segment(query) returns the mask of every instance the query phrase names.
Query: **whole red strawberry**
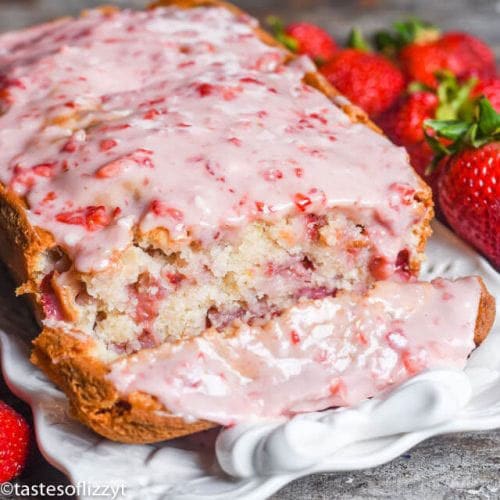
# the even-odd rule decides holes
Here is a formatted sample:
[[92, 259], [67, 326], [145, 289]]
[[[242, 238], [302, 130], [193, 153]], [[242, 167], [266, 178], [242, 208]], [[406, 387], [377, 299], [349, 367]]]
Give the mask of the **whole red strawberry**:
[[359, 106], [372, 117], [376, 117], [391, 107], [403, 91], [405, 84], [405, 80], [400, 70], [389, 60], [385, 56], [368, 51], [365, 45], [359, 42], [359, 35], [354, 31], [351, 40], [355, 41], [352, 48], [345, 49], [337, 53], [332, 60], [320, 68], [321, 73], [328, 79], [330, 83], [354, 103]]
[[479, 82], [473, 91], [473, 95], [478, 97], [482, 95], [486, 97], [490, 102], [495, 110], [500, 113], [500, 78], [491, 78]]
[[393, 31], [382, 31], [376, 34], [375, 38], [378, 48], [396, 58], [401, 66], [406, 77], [411, 81], [417, 81], [430, 87], [437, 86], [436, 72], [446, 70], [451, 71], [460, 81], [475, 76], [481, 79], [495, 76], [495, 58], [493, 52], [483, 41], [472, 35], [460, 32], [451, 32], [443, 34], [434, 26], [416, 19], [411, 19], [407, 21], [395, 23]]
[[439, 179], [439, 200], [441, 209], [447, 221], [454, 231], [484, 254], [496, 269], [500, 271], [500, 182], [500, 114], [496, 112], [486, 98], [481, 98], [478, 103], [477, 119], [470, 123], [455, 121], [431, 121], [429, 125], [441, 136], [456, 139], [453, 144], [445, 148], [450, 154], [447, 159], [445, 168]]
[[9, 406], [0, 401], [0, 483], [9, 481], [21, 472], [26, 461], [28, 451], [29, 435], [29, 429], [27, 424], [23, 418]]
[[404, 96], [387, 112], [380, 116], [377, 122], [392, 141], [396, 144], [405, 147], [410, 157], [411, 164], [436, 192], [436, 185], [439, 169], [435, 169], [430, 173], [428, 168], [434, 156], [434, 152], [427, 141], [424, 131], [424, 122], [429, 119], [458, 119], [470, 114], [473, 105], [470, 94], [475, 81], [471, 80], [461, 85], [454, 76], [448, 73], [441, 73], [438, 77], [440, 82], [437, 89], [423, 89], [419, 86], [410, 85], [410, 91]]
[[461, 80], [475, 75], [480, 78], [488, 78], [495, 74], [495, 60], [493, 52], [484, 42], [469, 34], [465, 33], [453, 32], [444, 35], [436, 41], [425, 43], [416, 43], [410, 44], [403, 48], [399, 55], [399, 61], [408, 78], [432, 86], [438, 85], [434, 74], [440, 70], [449, 70]]
[[290, 24], [285, 28], [280, 20], [273, 16], [268, 17], [268, 23], [272, 28], [275, 38], [282, 43], [293, 52], [300, 54], [308, 55], [319, 65], [323, 64], [331, 59], [338, 50], [338, 46], [330, 34], [315, 24], [304, 22]]
[[300, 54], [304, 54], [309, 56], [318, 64], [322, 64], [331, 59], [338, 50], [337, 45], [331, 36], [323, 29], [313, 24], [303, 22], [291, 24], [285, 28], [285, 33], [296, 41], [296, 47], [295, 51]]
[[428, 91], [418, 91], [410, 94], [400, 99], [396, 105], [378, 119], [377, 123], [395, 144], [405, 147], [409, 154], [412, 165], [419, 174], [423, 176], [427, 167], [430, 163], [434, 154], [431, 148], [425, 139], [423, 124], [425, 120], [435, 118], [436, 111], [439, 101], [435, 93]]

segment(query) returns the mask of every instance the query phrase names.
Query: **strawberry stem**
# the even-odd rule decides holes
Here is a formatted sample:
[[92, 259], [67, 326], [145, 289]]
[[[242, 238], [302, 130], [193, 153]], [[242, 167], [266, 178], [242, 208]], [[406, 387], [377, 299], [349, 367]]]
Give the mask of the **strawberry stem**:
[[450, 120], [459, 119], [470, 121], [472, 117], [473, 103], [470, 98], [471, 91], [477, 85], [477, 78], [471, 78], [463, 84], [460, 84], [454, 75], [448, 71], [440, 71], [436, 73], [439, 84], [437, 90], [437, 95], [440, 102], [435, 115], [438, 120]]
[[298, 48], [298, 42], [295, 38], [291, 36], [286, 33], [283, 21], [277, 16], [270, 15], [266, 19], [266, 23], [270, 28], [272, 32], [275, 39], [281, 43], [292, 52], [297, 52]]
[[395, 56], [397, 52], [407, 45], [413, 43], [426, 43], [438, 39], [440, 35], [439, 29], [431, 24], [423, 21], [417, 18], [410, 18], [404, 21], [394, 22], [392, 31], [384, 30], [375, 33], [374, 38], [374, 42], [377, 49], [382, 52], [391, 57]]
[[[425, 128], [434, 131], [435, 135], [432, 135], [425, 129], [425, 135], [428, 142], [435, 154], [432, 164], [428, 168], [427, 173], [431, 172], [443, 157], [454, 154], [466, 148], [478, 148], [488, 143], [500, 140], [500, 114], [494, 108], [486, 97], [482, 96], [473, 102], [472, 112], [464, 119], [442, 120], [427, 120], [423, 123]], [[445, 145], [439, 138], [452, 142]]]
[[370, 51], [370, 47], [364, 38], [360, 29], [358, 28], [353, 28], [350, 33], [348, 39], [347, 43], [347, 47], [357, 49], [363, 51]]

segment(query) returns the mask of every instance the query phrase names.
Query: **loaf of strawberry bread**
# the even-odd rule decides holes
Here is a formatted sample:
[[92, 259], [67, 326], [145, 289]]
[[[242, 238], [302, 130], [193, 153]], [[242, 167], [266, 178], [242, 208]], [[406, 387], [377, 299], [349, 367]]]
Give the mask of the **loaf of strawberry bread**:
[[[143, 442], [174, 437], [227, 421], [203, 411], [192, 411], [163, 396], [161, 368], [154, 384], [131, 382], [130, 367], [135, 366], [134, 379], [150, 379], [140, 366], [160, 366], [168, 353], [189, 351], [203, 339], [262, 338], [300, 310], [309, 315], [325, 306], [328, 322], [337, 322], [336, 307], [344, 308], [345, 297], [363, 301], [382, 288], [377, 282], [390, 279], [402, 293], [417, 276], [432, 216], [431, 192], [410, 167], [404, 150], [393, 145], [357, 110], [318, 75], [309, 59], [293, 57], [258, 28], [256, 21], [234, 7], [214, 1], [174, 1], [142, 13], [105, 8], [89, 11], [77, 19], [64, 19], [0, 37], [0, 255], [20, 282], [19, 293], [31, 294], [44, 329], [35, 343], [33, 360], [68, 393], [75, 415], [103, 435], [122, 441]], [[493, 305], [482, 284], [467, 287], [468, 315], [463, 337], [467, 346], [449, 364], [462, 364], [473, 346], [472, 338], [486, 336], [491, 320]], [[398, 350], [399, 375], [381, 382], [372, 378], [364, 398], [416, 372]], [[449, 337], [444, 337], [433, 355], [419, 369], [440, 365]], [[340, 326], [330, 332], [335, 348], [343, 348]], [[315, 409], [343, 402], [318, 396]], [[397, 314], [380, 320], [389, 329]], [[453, 298], [451, 308], [461, 309], [460, 299]], [[318, 395], [326, 389], [318, 380]], [[368, 343], [373, 332], [363, 331]], [[353, 344], [350, 336], [343, 350]], [[336, 380], [343, 369], [335, 368]], [[286, 405], [281, 413], [294, 409]]]

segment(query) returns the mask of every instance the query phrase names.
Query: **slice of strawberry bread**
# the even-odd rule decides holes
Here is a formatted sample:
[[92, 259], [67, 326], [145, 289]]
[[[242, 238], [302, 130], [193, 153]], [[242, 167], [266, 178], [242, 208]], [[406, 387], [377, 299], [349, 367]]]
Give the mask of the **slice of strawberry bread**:
[[448, 281], [401, 283], [386, 281], [378, 282], [367, 293], [341, 292], [335, 297], [302, 301], [260, 327], [235, 322], [220, 333], [212, 327], [196, 337], [165, 344], [105, 363], [92, 353], [92, 341], [78, 333], [46, 328], [36, 341], [33, 359], [69, 396], [73, 412], [81, 421], [108, 438], [125, 442], [150, 442], [177, 437], [219, 425], [288, 417], [300, 412], [354, 404], [385, 391], [426, 369], [462, 369], [472, 349], [489, 333], [495, 317], [495, 300], [487, 291], [479, 277]]
[[262, 327], [242, 324], [229, 328], [222, 334], [212, 329], [195, 338], [173, 344], [166, 344], [155, 350], [146, 350], [113, 363], [108, 377], [122, 394], [142, 392], [154, 395], [166, 408], [188, 420], [205, 419], [225, 425], [231, 425], [249, 420], [287, 416], [306, 411], [316, 411], [331, 407], [351, 406], [375, 395], [428, 368], [463, 368], [466, 360], [475, 345], [474, 334], [481, 335], [480, 328], [476, 328], [483, 286], [478, 278], [465, 278], [457, 281], [436, 280], [431, 283], [422, 282], [401, 284], [388, 281], [378, 282], [366, 295], [342, 291], [337, 297], [299, 303]]

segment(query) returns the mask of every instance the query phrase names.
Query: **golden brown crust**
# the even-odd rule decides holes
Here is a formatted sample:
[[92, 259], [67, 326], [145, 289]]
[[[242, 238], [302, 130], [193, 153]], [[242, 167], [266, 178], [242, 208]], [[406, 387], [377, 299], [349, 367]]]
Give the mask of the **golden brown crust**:
[[495, 298], [490, 294], [481, 278], [479, 278], [480, 288], [481, 286], [481, 292], [474, 334], [474, 340], [477, 346], [484, 341], [491, 329], [495, 320], [496, 312], [496, 305]]
[[181, 418], [171, 416], [152, 396], [136, 393], [126, 397], [121, 396], [106, 378], [108, 371], [107, 366], [90, 355], [93, 341], [58, 330], [46, 328], [35, 341], [31, 360], [45, 372], [53, 382], [62, 388], [69, 397], [72, 413], [82, 422], [98, 433], [112, 440], [133, 443], [145, 443], [171, 439], [215, 427], [213, 423], [202, 421], [187, 423]]
[[[81, 421], [98, 433], [112, 440], [133, 443], [147, 443], [178, 437], [214, 427], [214, 423], [203, 421], [188, 424], [181, 418], [171, 416], [153, 396], [137, 393], [125, 397], [119, 394], [111, 383], [105, 378], [108, 371], [107, 365], [92, 356], [93, 341], [77, 334], [69, 334], [60, 330], [45, 328], [34, 342], [32, 361], [44, 371], [68, 396], [73, 414]], [[50, 234], [31, 226], [27, 220], [25, 206], [21, 199], [0, 185], [0, 237], [5, 244], [0, 245], [0, 256], [8, 265], [19, 283], [24, 283], [19, 291], [31, 293], [37, 298], [39, 273], [38, 268], [40, 256], [54, 246], [54, 241]], [[432, 200], [430, 190], [422, 180], [422, 189], [417, 195], [426, 218], [418, 228], [419, 250], [423, 251], [427, 239], [430, 234], [430, 221], [432, 217]], [[487, 335], [494, 310], [494, 301], [484, 287], [476, 329], [476, 339], [481, 340]], [[217, 0], [176, 0], [155, 2], [152, 7], [163, 5], [175, 5], [181, 8], [191, 8], [199, 6], [222, 6], [238, 14], [245, 14], [233, 5]], [[334, 101], [340, 94], [318, 73], [309, 73], [305, 78], [307, 83], [318, 88]], [[363, 111], [349, 103], [343, 102], [339, 104], [353, 121], [365, 123], [372, 128], [379, 131]], [[277, 43], [272, 37], [260, 29], [256, 29], [263, 42], [273, 45]], [[420, 262], [416, 261], [411, 263], [413, 270], [418, 270]]]
[[31, 226], [27, 218], [24, 201], [0, 183], [0, 215], [2, 235], [2, 245], [0, 245], [0, 256], [7, 264], [13, 274], [19, 282], [24, 282], [30, 278], [36, 271], [36, 266], [37, 256], [45, 249], [51, 245], [53, 241], [50, 235], [46, 232]]

